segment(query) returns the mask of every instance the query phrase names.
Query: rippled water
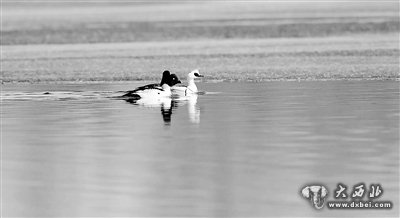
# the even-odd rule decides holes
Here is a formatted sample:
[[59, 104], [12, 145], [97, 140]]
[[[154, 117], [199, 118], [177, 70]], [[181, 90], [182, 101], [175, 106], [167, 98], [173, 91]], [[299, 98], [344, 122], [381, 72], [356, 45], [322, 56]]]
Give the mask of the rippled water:
[[[131, 103], [109, 97], [116, 95], [116, 91], [131, 89], [143, 83], [123, 84], [25, 85], [3, 85], [2, 90], [2, 131], [3, 215], [8, 216], [201, 216], [376, 216], [399, 216], [399, 83], [395, 81], [317, 81], [310, 82], [220, 83], [201, 83], [197, 86], [207, 94], [185, 99], [148, 102]], [[384, 192], [380, 200], [392, 201], [395, 206], [390, 210], [331, 210], [324, 208], [320, 211], [313, 209], [308, 201], [300, 195], [301, 188], [308, 184], [323, 184], [329, 189], [328, 200], [333, 200], [334, 190], [339, 182], [351, 187], [360, 182], [381, 184]]]

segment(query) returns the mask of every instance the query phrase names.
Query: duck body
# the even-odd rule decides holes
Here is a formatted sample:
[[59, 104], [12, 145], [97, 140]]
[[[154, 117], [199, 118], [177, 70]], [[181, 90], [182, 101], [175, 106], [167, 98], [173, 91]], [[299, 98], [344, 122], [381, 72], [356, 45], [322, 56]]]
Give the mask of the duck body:
[[170, 74], [170, 72], [168, 71], [164, 71], [162, 79], [160, 84], [150, 84], [136, 88], [136, 89], [128, 91], [122, 96], [120, 97], [127, 99], [134, 100], [138, 100], [143, 98], [150, 99], [155, 99], [171, 97], [171, 86], [173, 86], [181, 82], [175, 74]]
[[188, 82], [187, 86], [176, 85], [176, 86], [171, 87], [172, 93], [181, 96], [187, 96], [192, 94], [196, 94], [198, 93], [198, 89], [196, 85], [194, 80], [197, 78], [200, 78], [204, 76], [199, 73], [199, 70], [195, 69], [197, 70], [194, 70], [187, 75], [187, 82]]
[[172, 93], [170, 88], [169, 85], [165, 84], [162, 87], [158, 84], [150, 84], [145, 86], [139, 87], [134, 90], [128, 91], [121, 97], [126, 98], [137, 99], [148, 98], [152, 98], [154, 99], [166, 97], [170, 97]]

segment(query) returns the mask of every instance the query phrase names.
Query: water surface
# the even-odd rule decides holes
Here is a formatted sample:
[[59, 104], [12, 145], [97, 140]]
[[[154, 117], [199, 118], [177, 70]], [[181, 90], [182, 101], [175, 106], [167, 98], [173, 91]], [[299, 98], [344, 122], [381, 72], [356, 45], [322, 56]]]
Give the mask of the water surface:
[[[334, 81], [247, 83], [201, 83], [197, 86], [207, 93], [187, 99], [152, 102], [132, 103], [111, 98], [117, 91], [131, 89], [143, 83], [97, 84], [27, 85], [2, 85], [2, 126], [3, 216], [40, 216], [84, 216], [88, 217], [113, 216], [247, 216], [398, 216], [399, 194], [399, 83], [394, 81]], [[300, 189], [307, 184], [323, 184], [331, 190], [327, 200], [333, 200], [333, 190], [339, 182], [352, 186], [360, 182], [381, 184], [384, 190], [382, 200], [392, 201], [395, 206], [390, 210], [314, 210], [308, 201], [300, 195]]]

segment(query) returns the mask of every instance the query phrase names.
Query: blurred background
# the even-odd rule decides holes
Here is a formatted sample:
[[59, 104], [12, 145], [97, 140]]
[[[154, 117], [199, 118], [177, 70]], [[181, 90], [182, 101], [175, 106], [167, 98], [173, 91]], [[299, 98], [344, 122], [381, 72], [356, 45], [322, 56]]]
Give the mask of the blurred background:
[[79, 2], [54, 0], [35, 2], [3, 2], [3, 33], [2, 44], [6, 45], [19, 44], [49, 44], [119, 42], [187, 40], [204, 39], [246, 39], [292, 37], [334, 36], [365, 33], [395, 33], [399, 31], [398, 16], [398, 1], [308, 1], [272, 2], [254, 1], [250, 2], [240, 1], [225, 2], [221, 1], [131, 1], [87, 1]]

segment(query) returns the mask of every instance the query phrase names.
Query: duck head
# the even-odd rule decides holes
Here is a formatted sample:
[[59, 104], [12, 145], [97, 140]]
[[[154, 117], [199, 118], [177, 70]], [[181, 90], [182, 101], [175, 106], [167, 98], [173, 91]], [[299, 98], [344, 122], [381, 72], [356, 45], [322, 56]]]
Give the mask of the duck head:
[[169, 86], [173, 86], [177, 84], [181, 83], [181, 82], [177, 76], [176, 74], [171, 74], [169, 78], [168, 84]]
[[204, 76], [200, 74], [198, 69], [196, 69], [194, 70], [188, 74], [187, 78], [189, 79], [187, 80], [192, 80], [196, 78], [199, 78], [204, 77]]
[[161, 81], [160, 86], [163, 86], [165, 84], [169, 85], [170, 87], [175, 85], [179, 83], [181, 83], [181, 82], [177, 76], [176, 74], [170, 74], [170, 72], [166, 70], [166, 71], [163, 72], [162, 80]]
[[164, 84], [168, 84], [169, 80], [170, 82], [170, 77], [171, 75], [169, 71], [167, 70], [163, 72], [162, 80], [161, 81], [160, 86], [163, 86]]

